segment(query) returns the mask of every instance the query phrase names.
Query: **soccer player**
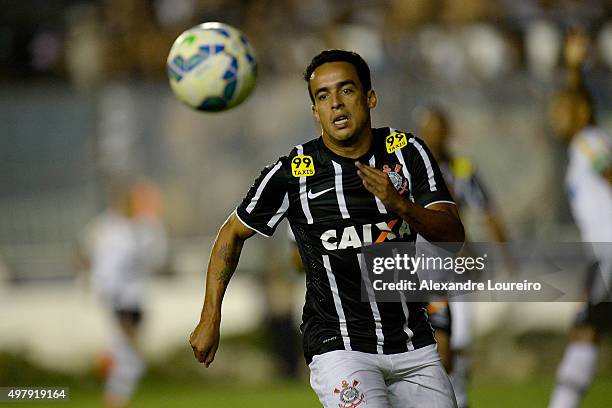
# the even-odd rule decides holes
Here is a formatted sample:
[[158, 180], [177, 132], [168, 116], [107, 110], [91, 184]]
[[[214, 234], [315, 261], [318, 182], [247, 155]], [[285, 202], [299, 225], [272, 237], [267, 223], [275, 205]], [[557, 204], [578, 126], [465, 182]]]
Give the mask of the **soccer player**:
[[574, 408], [580, 405], [583, 395], [592, 383], [596, 369], [599, 342], [602, 334], [612, 328], [612, 300], [610, 296], [612, 276], [612, 255], [609, 251], [610, 247], [600, 244], [612, 242], [612, 139], [609, 134], [596, 125], [591, 98], [584, 87], [579, 83], [558, 94], [553, 103], [553, 125], [562, 138], [569, 140], [569, 160], [566, 176], [566, 187], [572, 212], [584, 242], [595, 243], [593, 250], [596, 262], [592, 267], [587, 300], [577, 315], [563, 359], [557, 371], [556, 384], [552, 394], [549, 408]]
[[[467, 207], [478, 210], [482, 215], [492, 239], [497, 242], [506, 242], [505, 228], [495, 211], [485, 187], [479, 177], [475, 166], [470, 159], [463, 157], [455, 157], [449, 152], [448, 142], [450, 133], [448, 115], [438, 107], [430, 106], [422, 109], [418, 118], [418, 134], [424, 139], [438, 163], [445, 180], [459, 209]], [[466, 408], [468, 404], [467, 388], [470, 364], [469, 357], [469, 346], [471, 342], [471, 319], [470, 304], [465, 302], [449, 302], [439, 301], [428, 304], [431, 323], [435, 330], [438, 348], [443, 364], [449, 373], [459, 408]]]
[[104, 395], [105, 407], [110, 408], [123, 408], [128, 406], [139, 381], [144, 372], [145, 364], [138, 347], [138, 336], [142, 317], [147, 282], [151, 272], [164, 264], [167, 251], [166, 233], [160, 221], [149, 211], [150, 207], [145, 205], [146, 184], [139, 184], [133, 187], [130, 183], [120, 182], [113, 184], [108, 195], [108, 208], [96, 217], [87, 225], [80, 253], [83, 266], [89, 267], [92, 277], [92, 286], [112, 314], [115, 322], [111, 351], [110, 369], [107, 375]]
[[311, 372], [311, 384], [324, 407], [356, 407], [362, 404], [373, 407], [457, 407], [450, 382], [437, 353], [433, 331], [422, 303], [382, 303], [361, 301], [361, 246], [375, 242], [392, 241], [415, 241], [418, 234], [430, 241], [463, 243], [464, 237], [463, 226], [436, 162], [424, 143], [412, 135], [389, 128], [371, 128], [370, 110], [377, 105], [377, 96], [372, 88], [369, 67], [359, 55], [350, 51], [326, 50], [314, 57], [304, 74], [312, 105], [312, 113], [321, 127], [321, 137], [294, 147], [290, 153], [264, 169], [242, 202], [221, 227], [213, 247], [208, 265], [205, 298], [200, 320], [190, 338], [195, 357], [209, 367], [218, 348], [222, 298], [235, 270], [244, 241], [257, 232], [265, 236], [271, 235], [283, 217], [287, 217], [296, 239], [306, 271], [307, 291], [301, 327], [305, 357]]

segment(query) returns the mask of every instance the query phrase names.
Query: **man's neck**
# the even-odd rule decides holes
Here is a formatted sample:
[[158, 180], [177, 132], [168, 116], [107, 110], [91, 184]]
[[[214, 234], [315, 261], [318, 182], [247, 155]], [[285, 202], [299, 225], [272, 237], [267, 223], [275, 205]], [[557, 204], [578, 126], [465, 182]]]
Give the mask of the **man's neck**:
[[342, 144], [338, 143], [330, 137], [322, 134], [322, 139], [326, 147], [336, 154], [343, 157], [351, 159], [356, 159], [366, 154], [370, 149], [372, 143], [373, 135], [371, 127], [368, 126], [368, 128], [358, 136], [356, 136], [346, 141], [346, 144]]

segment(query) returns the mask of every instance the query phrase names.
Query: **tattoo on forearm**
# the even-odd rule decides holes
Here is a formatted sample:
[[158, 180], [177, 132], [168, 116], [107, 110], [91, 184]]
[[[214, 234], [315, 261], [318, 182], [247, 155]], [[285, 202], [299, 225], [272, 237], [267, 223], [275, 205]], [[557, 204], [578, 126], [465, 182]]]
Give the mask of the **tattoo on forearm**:
[[232, 248], [229, 244], [222, 244], [218, 251], [218, 257], [223, 261], [224, 265], [217, 277], [217, 279], [227, 285], [234, 272], [238, 262], [238, 255], [240, 251], [236, 248]]
[[234, 270], [234, 269], [227, 267], [225, 267], [220, 271], [218, 277], [217, 275], [217, 279], [221, 282], [226, 285], [228, 284], [233, 274]]

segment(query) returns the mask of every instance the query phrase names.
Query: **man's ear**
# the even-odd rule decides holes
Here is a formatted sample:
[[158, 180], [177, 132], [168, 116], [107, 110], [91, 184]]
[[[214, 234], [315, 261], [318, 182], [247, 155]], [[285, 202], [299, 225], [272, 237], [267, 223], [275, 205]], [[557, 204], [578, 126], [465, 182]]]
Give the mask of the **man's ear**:
[[317, 122], [320, 123], [320, 120], [318, 112], [313, 104], [312, 106], [311, 104], [311, 110], [314, 117]]
[[372, 109], [376, 107], [377, 103], [377, 97], [375, 91], [372, 89], [370, 89], [367, 93], [367, 102], [368, 108]]

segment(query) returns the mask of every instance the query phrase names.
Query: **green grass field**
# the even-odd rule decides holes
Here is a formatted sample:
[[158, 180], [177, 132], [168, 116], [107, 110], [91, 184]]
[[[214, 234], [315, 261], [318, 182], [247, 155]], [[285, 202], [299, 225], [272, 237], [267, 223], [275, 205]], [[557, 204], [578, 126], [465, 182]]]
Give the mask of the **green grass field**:
[[[153, 382], [145, 382], [138, 390], [132, 408], [176, 408], [199, 407], [231, 408], [248, 406], [252, 408], [277, 407], [303, 408], [320, 406], [316, 397], [306, 382], [277, 383], [263, 386], [247, 385], [243, 386], [203, 384], [199, 386], [191, 384], [168, 384]], [[552, 386], [552, 382], [522, 383], [499, 382], [484, 379], [473, 381], [471, 388], [471, 407], [518, 408], [545, 407]], [[60, 403], [28, 403], [24, 402], [15, 404], [4, 403], [0, 404], [1, 408], [32, 406], [37, 407], [98, 408], [102, 406], [98, 387], [91, 384], [86, 386], [71, 386], [71, 401]], [[590, 390], [581, 408], [603, 408], [612, 407], [612, 378], [599, 378]]]

